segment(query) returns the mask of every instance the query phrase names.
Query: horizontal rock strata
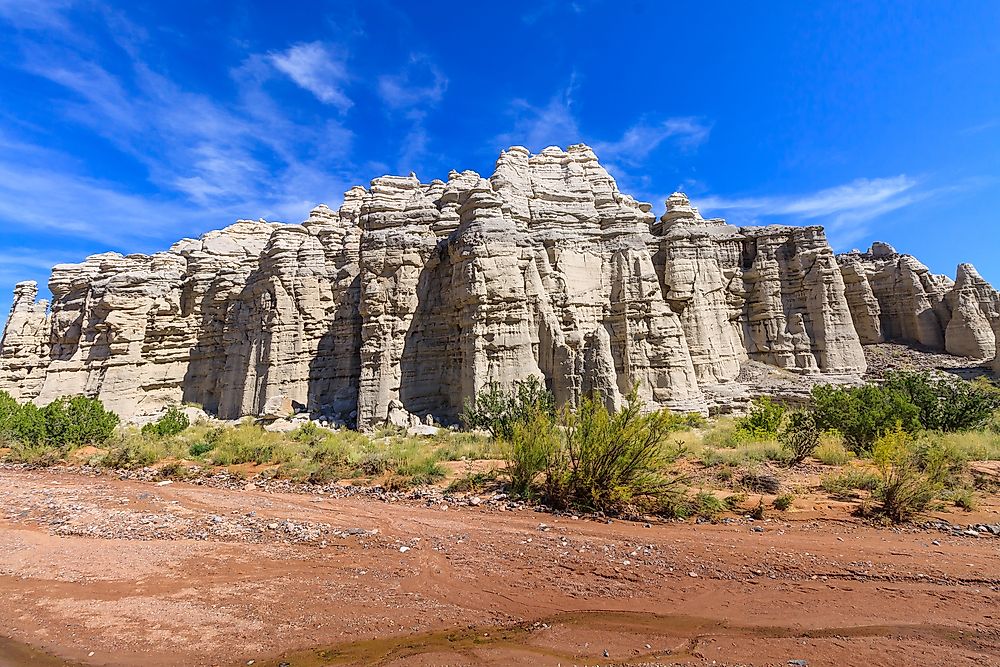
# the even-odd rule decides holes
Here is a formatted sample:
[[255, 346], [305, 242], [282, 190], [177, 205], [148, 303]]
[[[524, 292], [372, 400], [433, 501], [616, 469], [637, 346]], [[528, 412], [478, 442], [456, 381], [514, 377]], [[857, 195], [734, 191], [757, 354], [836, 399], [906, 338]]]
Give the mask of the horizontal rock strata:
[[995, 355], [996, 293], [970, 268], [953, 283], [933, 276], [914, 259], [881, 250], [836, 258], [820, 227], [734, 227], [721, 220], [705, 220], [682, 193], [669, 197], [665, 214], [657, 220], [648, 205], [622, 193], [588, 146], [578, 145], [565, 150], [552, 147], [534, 155], [519, 146], [503, 152], [490, 179], [467, 170], [427, 184], [411, 177], [385, 176], [349, 191], [337, 212], [321, 205], [301, 224], [243, 221], [150, 256], [109, 253], [52, 269], [52, 303], [38, 302], [34, 283], [20, 283], [0, 347], [0, 388], [41, 404], [68, 393], [92, 394], [126, 417], [154, 413], [170, 402], [194, 402], [223, 418], [265, 414], [279, 405], [361, 427], [457, 419], [465, 401], [490, 382], [510, 383], [535, 374], [563, 404], [597, 390], [613, 408], [634, 388], [648, 405], [704, 412], [720, 387], [740, 385], [741, 370], [754, 361], [803, 377], [851, 378], [866, 371], [862, 343], [901, 338], [942, 349]]

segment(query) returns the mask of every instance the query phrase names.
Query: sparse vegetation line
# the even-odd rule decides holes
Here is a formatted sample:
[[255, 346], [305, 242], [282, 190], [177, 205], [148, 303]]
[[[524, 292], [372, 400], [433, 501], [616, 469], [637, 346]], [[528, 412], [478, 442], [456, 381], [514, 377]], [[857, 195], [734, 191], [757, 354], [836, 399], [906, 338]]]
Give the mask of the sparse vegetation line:
[[[557, 509], [636, 517], [648, 515], [716, 520], [728, 512], [761, 518], [766, 511], [795, 511], [796, 498], [811, 490], [855, 505], [858, 515], [904, 523], [937, 506], [972, 511], [996, 481], [975, 473], [969, 463], [1000, 459], [1000, 389], [990, 383], [903, 372], [889, 374], [883, 384], [857, 387], [816, 386], [809, 408], [790, 411], [773, 399], [757, 398], [746, 416], [708, 421], [698, 414], [676, 414], [664, 409], [647, 413], [634, 390], [620, 409], [610, 410], [598, 393], [583, 397], [577, 405], [556, 409], [555, 400], [536, 377], [506, 388], [492, 383], [469, 402], [464, 413], [465, 432], [438, 429], [436, 435], [415, 436], [396, 428], [370, 434], [325, 428], [305, 419], [289, 433], [271, 432], [249, 419], [235, 424], [193, 417], [197, 411], [175, 405], [141, 429], [125, 426], [97, 400], [79, 396], [63, 397], [44, 407], [19, 403], [0, 391], [0, 456], [9, 461], [43, 466], [68, 461], [124, 470], [155, 466], [162, 477], [183, 477], [224, 467], [239, 474], [288, 479], [299, 483], [322, 484], [344, 480], [395, 490], [428, 485], [443, 486], [453, 493], [501, 493]], [[820, 469], [809, 488], [795, 481], [797, 468]]]

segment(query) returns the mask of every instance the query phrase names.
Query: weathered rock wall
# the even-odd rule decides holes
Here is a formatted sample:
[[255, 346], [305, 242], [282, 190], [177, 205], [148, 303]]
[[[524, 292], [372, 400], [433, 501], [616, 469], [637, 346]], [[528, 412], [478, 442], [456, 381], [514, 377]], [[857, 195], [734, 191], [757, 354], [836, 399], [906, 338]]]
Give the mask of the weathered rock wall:
[[887, 341], [896, 341], [916, 345], [924, 349], [979, 359], [991, 359], [997, 354], [996, 337], [989, 323], [1000, 314], [1000, 296], [970, 264], [959, 264], [955, 282], [945, 276], [935, 275], [914, 257], [898, 253], [888, 244], [876, 243], [867, 253], [853, 252], [838, 256], [853, 320], [861, 341], [866, 344]]
[[[662, 218], [655, 220], [650, 206], [622, 193], [588, 146], [530, 152], [517, 146], [502, 153], [489, 180], [473, 172], [452, 172], [446, 182], [387, 176], [348, 191], [339, 212], [320, 205], [302, 225], [244, 221], [151, 256], [106, 254], [53, 269], [51, 307], [37, 303], [34, 285], [20, 284], [0, 349], [0, 388], [40, 403], [73, 391], [97, 396], [125, 416], [154, 412], [169, 401], [193, 401], [224, 418], [260, 414], [276, 401], [359, 426], [457, 418], [466, 399], [490, 382], [508, 383], [534, 375], [542, 377], [561, 403], [596, 390], [614, 407], [635, 387], [646, 403], [684, 410], [705, 410], [708, 389], [736, 384], [744, 365], [753, 360], [805, 375], [860, 376], [866, 369], [861, 343], [908, 335], [935, 343], [986, 347], [981, 321], [970, 311], [950, 337], [941, 316], [963, 309], [990, 302], [990, 291], [970, 272], [955, 295], [907, 260], [836, 259], [820, 227], [734, 227], [720, 220], [704, 220], [683, 194], [672, 195]], [[931, 326], [903, 314], [916, 303], [939, 319]], [[887, 298], [903, 282], [911, 286], [905, 304]]]

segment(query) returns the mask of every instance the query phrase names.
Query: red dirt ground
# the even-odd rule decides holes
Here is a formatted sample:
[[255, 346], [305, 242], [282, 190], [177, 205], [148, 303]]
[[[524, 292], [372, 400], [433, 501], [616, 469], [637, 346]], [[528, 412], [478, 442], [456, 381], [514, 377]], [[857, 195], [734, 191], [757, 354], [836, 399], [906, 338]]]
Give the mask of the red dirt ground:
[[[0, 636], [0, 667], [27, 665], [345, 665], [789, 665], [963, 665], [1000, 665], [1000, 538], [956, 537], [946, 533], [875, 528], [851, 518], [808, 511], [787, 513], [770, 521], [724, 525], [612, 523], [489, 507], [457, 507], [247, 490], [222, 490], [178, 482], [167, 486], [52, 471], [0, 470]], [[368, 530], [305, 543], [274, 523]], [[178, 527], [208, 526], [205, 539], [182, 538]], [[251, 511], [255, 521], [272, 522], [256, 532], [236, 530]]]

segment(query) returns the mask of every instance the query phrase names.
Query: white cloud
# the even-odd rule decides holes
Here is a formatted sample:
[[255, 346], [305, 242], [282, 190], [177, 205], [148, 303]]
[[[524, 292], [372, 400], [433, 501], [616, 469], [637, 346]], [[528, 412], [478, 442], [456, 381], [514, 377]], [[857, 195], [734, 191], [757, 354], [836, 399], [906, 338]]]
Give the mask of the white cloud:
[[592, 146], [600, 158], [632, 165], [640, 164], [663, 143], [670, 140], [682, 148], [691, 149], [698, 147], [708, 139], [711, 127], [698, 118], [690, 117], [676, 117], [652, 124], [641, 122], [627, 129], [620, 139], [612, 142], [604, 141], [597, 142]]
[[68, 30], [68, 24], [65, 17], [65, 10], [74, 4], [74, 0], [0, 0], [0, 18], [19, 28], [25, 29]]
[[864, 237], [869, 231], [869, 223], [879, 217], [932, 196], [936, 191], [917, 190], [918, 180], [904, 174], [894, 177], [869, 179], [861, 177], [849, 183], [806, 194], [762, 197], [730, 198], [715, 196], [703, 197], [694, 202], [705, 214], [719, 214], [729, 218], [734, 224], [763, 224], [780, 217], [782, 222], [824, 224], [834, 248], [844, 249], [850, 244]]
[[346, 64], [346, 58], [333, 47], [317, 41], [313, 42], [295, 44], [285, 51], [270, 54], [270, 60], [277, 69], [287, 75], [298, 85], [311, 93], [322, 102], [337, 107], [341, 112], [345, 112], [354, 104], [344, 92], [343, 87], [350, 78]]
[[538, 151], [548, 146], [555, 145], [564, 147], [581, 141], [578, 124], [573, 111], [573, 100], [576, 84], [575, 73], [571, 78], [568, 86], [553, 96], [545, 106], [535, 106], [523, 99], [516, 99], [511, 104], [511, 111], [515, 118], [513, 130], [497, 137], [496, 141], [502, 149], [512, 145], [523, 145], [533, 151]]
[[397, 109], [434, 105], [441, 100], [448, 86], [448, 78], [423, 54], [412, 54], [402, 72], [392, 75], [383, 75], [378, 78], [377, 89], [379, 96], [390, 108]]

